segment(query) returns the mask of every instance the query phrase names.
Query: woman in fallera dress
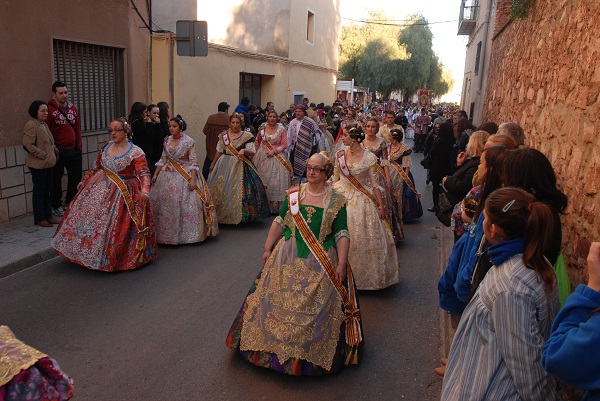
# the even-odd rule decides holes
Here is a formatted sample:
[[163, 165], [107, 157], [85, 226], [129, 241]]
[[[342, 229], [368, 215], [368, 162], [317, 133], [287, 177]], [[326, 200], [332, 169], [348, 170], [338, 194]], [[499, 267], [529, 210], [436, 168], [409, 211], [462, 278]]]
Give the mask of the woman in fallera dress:
[[378, 159], [377, 168], [378, 185], [382, 188], [387, 188], [382, 193], [382, 197], [385, 210], [387, 214], [386, 219], [391, 225], [393, 232], [395, 241], [399, 242], [404, 239], [402, 215], [397, 213], [400, 207], [401, 198], [396, 198], [395, 194], [394, 185], [391, 179], [391, 173], [389, 157], [389, 148], [386, 140], [382, 137], [377, 136], [379, 129], [379, 123], [375, 118], [371, 118], [366, 121], [365, 139], [362, 143], [363, 147], [375, 155]]
[[352, 244], [349, 253], [349, 262], [352, 266], [355, 275], [356, 285], [359, 290], [373, 290], [382, 289], [399, 282], [399, 266], [394, 238], [390, 227], [385, 218], [386, 214], [382, 202], [382, 194], [383, 188], [378, 185], [376, 173], [377, 157], [362, 147], [361, 142], [366, 138], [361, 128], [346, 128], [342, 138], [347, 149], [338, 152], [334, 176], [334, 188], [347, 198], [348, 224]]
[[264, 219], [270, 215], [267, 195], [263, 184], [254, 165], [250, 159], [254, 154], [254, 137], [250, 132], [241, 130], [241, 119], [236, 113], [230, 116], [230, 129], [222, 132], [216, 147], [215, 157], [209, 169], [208, 185], [216, 207], [219, 224], [236, 224]]
[[73, 381], [61, 370], [57, 362], [49, 356], [22, 342], [13, 334], [9, 327], [0, 325], [0, 364], [0, 401], [20, 401], [24, 400], [37, 401], [64, 401], [70, 399], [74, 393]]
[[156, 164], [157, 168], [152, 180], [153, 186], [150, 197], [156, 229], [157, 242], [163, 244], [180, 244], [201, 242], [210, 236], [215, 236], [219, 233], [216, 213], [208, 187], [199, 171], [194, 140], [183, 132], [188, 126], [180, 115], [170, 119], [169, 124], [170, 135], [166, 137], [161, 158]]
[[293, 176], [293, 171], [285, 151], [288, 145], [287, 138], [287, 131], [281, 124], [277, 123], [278, 117], [276, 111], [269, 111], [267, 115], [267, 123], [260, 128], [254, 142], [254, 147], [257, 153], [253, 156], [252, 161], [255, 165], [262, 181], [265, 186], [271, 213], [277, 214], [286, 195], [286, 190], [290, 187]]
[[419, 216], [419, 210], [422, 215], [422, 207], [419, 200], [420, 194], [417, 192], [412, 174], [410, 170], [412, 163], [411, 157], [412, 149], [404, 143], [404, 132], [400, 129], [394, 129], [390, 130], [391, 140], [389, 157], [390, 161], [390, 176], [393, 186], [393, 190], [394, 198], [398, 200], [396, 207], [393, 211], [401, 216], [402, 219], [405, 214], [411, 220]]
[[149, 203], [150, 173], [143, 151], [128, 140], [131, 134], [131, 127], [123, 117], [111, 121], [109, 132], [111, 139], [101, 150], [95, 162], [78, 186], [78, 192], [63, 217], [52, 241], [52, 245], [59, 254], [75, 263], [94, 270], [113, 271], [135, 269], [157, 257], [157, 246], [154, 231], [154, 225]]
[[254, 282], [231, 328], [226, 341], [227, 346], [237, 351], [249, 362], [284, 374], [318, 376], [337, 372], [345, 366], [358, 364], [362, 353], [362, 329], [352, 272], [347, 263], [349, 236], [346, 223], [346, 198], [326, 183], [334, 170], [328, 157], [322, 154], [314, 154], [307, 162], [307, 183], [291, 189], [286, 196], [279, 215], [272, 224], [265, 245], [262, 261], [264, 267]]

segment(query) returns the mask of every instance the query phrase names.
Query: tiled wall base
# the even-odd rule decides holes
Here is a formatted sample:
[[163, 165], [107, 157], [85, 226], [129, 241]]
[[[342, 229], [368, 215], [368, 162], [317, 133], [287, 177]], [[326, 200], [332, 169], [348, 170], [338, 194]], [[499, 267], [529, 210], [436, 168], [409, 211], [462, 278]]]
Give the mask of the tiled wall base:
[[[26, 153], [22, 146], [14, 146], [12, 147], [0, 148], [0, 222], [6, 222], [13, 218], [32, 212], [32, 200], [31, 198], [32, 184], [31, 176], [28, 168], [25, 164], [25, 159]], [[83, 136], [82, 141], [83, 160], [82, 165], [85, 173], [93, 162], [97, 156], [97, 152], [108, 139], [108, 134], [103, 133], [101, 134], [88, 134]], [[62, 184], [63, 190], [66, 190], [67, 177], [66, 172], [62, 179]]]

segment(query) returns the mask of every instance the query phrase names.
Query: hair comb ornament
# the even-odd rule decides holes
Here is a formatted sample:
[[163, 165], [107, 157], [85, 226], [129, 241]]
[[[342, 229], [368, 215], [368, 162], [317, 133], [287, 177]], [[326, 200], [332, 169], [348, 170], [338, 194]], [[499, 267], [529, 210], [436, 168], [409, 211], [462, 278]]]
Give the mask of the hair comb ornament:
[[502, 208], [502, 212], [505, 213], [510, 209], [515, 202], [515, 200], [514, 199], [509, 202]]

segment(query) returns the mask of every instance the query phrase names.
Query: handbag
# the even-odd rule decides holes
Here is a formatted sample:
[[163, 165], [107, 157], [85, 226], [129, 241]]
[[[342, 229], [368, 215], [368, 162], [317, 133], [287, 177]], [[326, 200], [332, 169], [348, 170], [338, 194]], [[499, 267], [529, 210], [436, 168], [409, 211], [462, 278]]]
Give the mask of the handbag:
[[431, 167], [432, 159], [430, 154], [427, 154], [420, 162], [421, 165], [426, 169], [430, 169]]
[[451, 223], [451, 217], [454, 207], [450, 202], [447, 195], [447, 193], [443, 188], [438, 197], [438, 209], [436, 212], [436, 216], [440, 222], [446, 226], [446, 227], [450, 227]]
[[442, 191], [439, 195], [438, 200], [438, 207], [441, 211], [446, 212], [451, 211], [455, 207], [450, 202], [448, 198], [447, 193]]

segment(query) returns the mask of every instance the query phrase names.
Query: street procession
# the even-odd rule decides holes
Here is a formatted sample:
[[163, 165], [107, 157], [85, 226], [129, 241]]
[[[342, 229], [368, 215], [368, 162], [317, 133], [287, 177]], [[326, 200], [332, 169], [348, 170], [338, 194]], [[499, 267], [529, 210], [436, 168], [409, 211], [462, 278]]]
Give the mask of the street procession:
[[[591, 40], [592, 15], [600, 15], [600, 4], [574, 0], [563, 6], [537, 2], [456, 0], [443, 5], [431, 0], [418, 4], [384, 2], [367, 6], [354, 0], [226, 0], [212, 6], [203, 2], [111, 0], [105, 6], [59, 1], [59, 7], [7, 4], [8, 15], [23, 15], [5, 26], [23, 33], [24, 14], [40, 31], [12, 40], [38, 52], [0, 63], [7, 70], [5, 110], [13, 117], [0, 123], [0, 294], [0, 400], [253, 400], [306, 399], [492, 401], [600, 400], [600, 241], [600, 225], [594, 219], [600, 204], [599, 110], [600, 80], [591, 54], [600, 52], [600, 42]], [[573, 12], [561, 24], [573, 28], [553, 34], [549, 27], [565, 8]], [[563, 75], [561, 51], [582, 61]], [[561, 55], [545, 56], [546, 47], [558, 50]]]

